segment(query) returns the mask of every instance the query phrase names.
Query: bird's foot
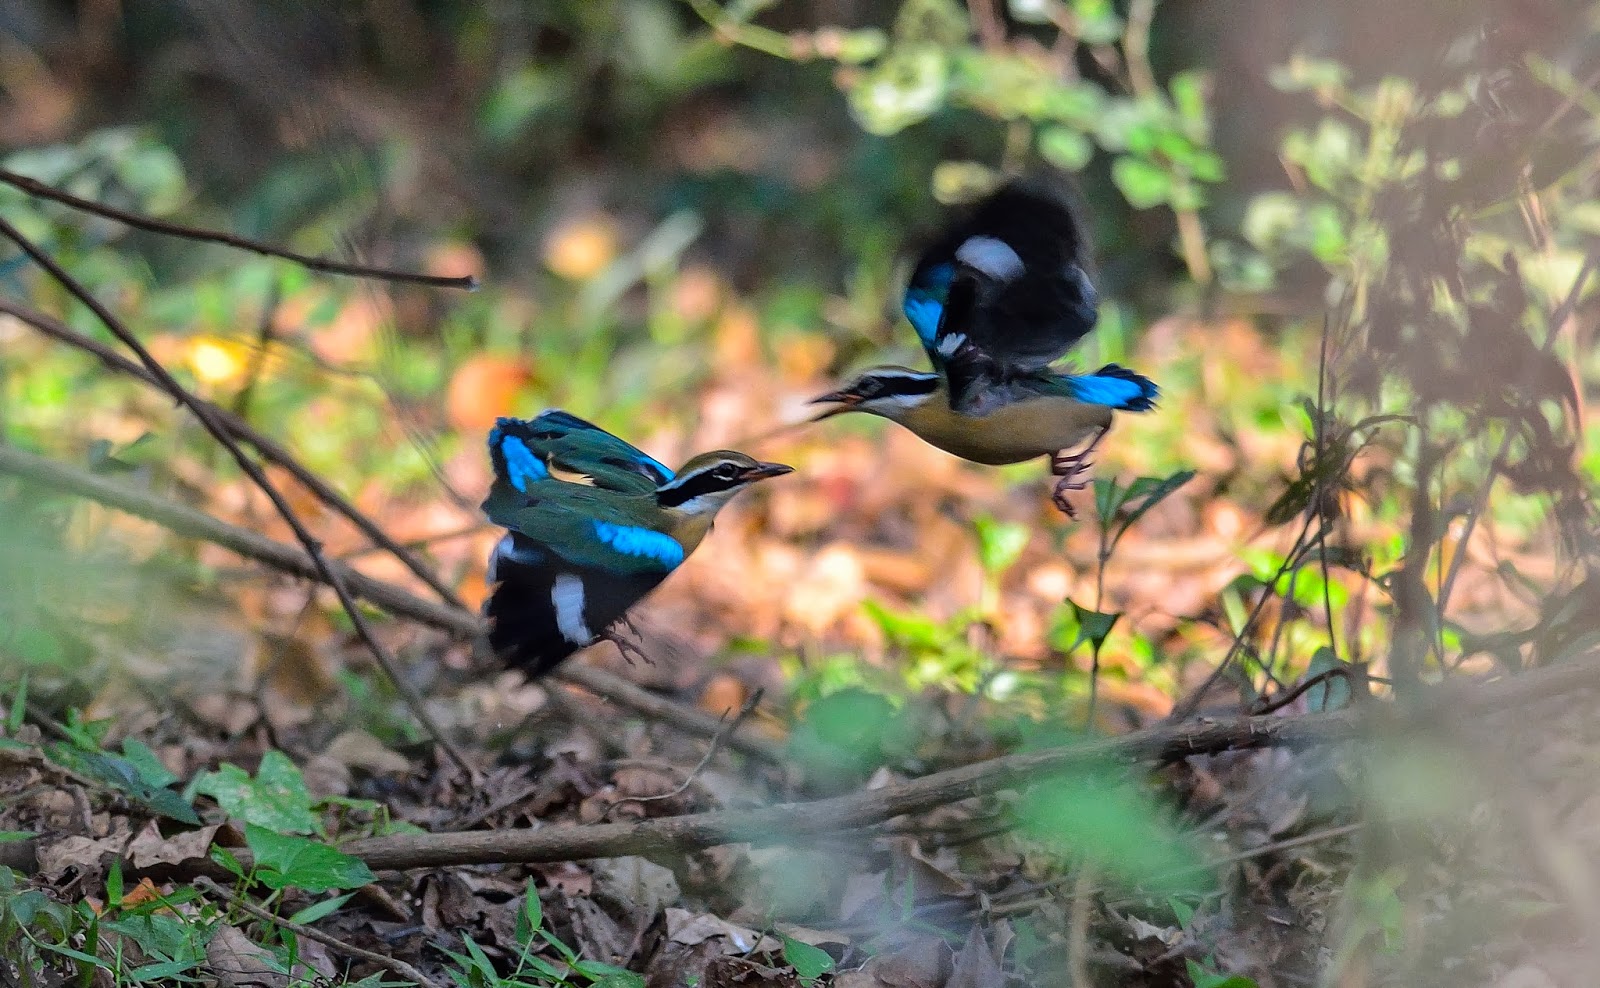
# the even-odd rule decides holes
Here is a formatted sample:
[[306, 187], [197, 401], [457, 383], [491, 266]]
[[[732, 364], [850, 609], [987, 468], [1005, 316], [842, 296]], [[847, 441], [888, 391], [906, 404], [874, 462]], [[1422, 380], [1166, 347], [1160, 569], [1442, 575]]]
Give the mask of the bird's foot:
[[1074, 482], [1070, 476], [1061, 479], [1057, 484], [1053, 492], [1052, 499], [1055, 506], [1069, 519], [1077, 519], [1076, 509], [1067, 498], [1068, 491], [1081, 490], [1088, 486], [1082, 482]]
[[642, 638], [642, 634], [625, 614], [599, 636], [601, 640], [609, 641], [616, 645], [621, 655], [630, 665], [634, 664], [633, 656], [635, 655], [647, 665], [655, 665], [654, 661], [632, 640], [622, 633], [624, 628], [638, 638]]
[[1094, 464], [1089, 458], [1109, 429], [1109, 425], [1096, 433], [1085, 448], [1076, 453], [1057, 452], [1052, 458], [1051, 472], [1060, 478], [1055, 487], [1052, 496], [1055, 506], [1070, 519], [1076, 519], [1076, 510], [1067, 499], [1067, 492], [1085, 490], [1091, 485], [1084, 476]]

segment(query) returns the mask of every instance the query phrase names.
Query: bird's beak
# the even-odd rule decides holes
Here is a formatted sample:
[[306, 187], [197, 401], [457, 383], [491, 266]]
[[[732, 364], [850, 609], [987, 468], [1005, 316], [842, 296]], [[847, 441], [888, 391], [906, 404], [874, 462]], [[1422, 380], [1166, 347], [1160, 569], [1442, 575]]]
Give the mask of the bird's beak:
[[793, 472], [794, 468], [783, 464], [767, 462], [761, 462], [756, 466], [745, 470], [741, 476], [742, 481], [756, 481], [784, 475]]
[[851, 410], [862, 401], [861, 396], [848, 390], [840, 390], [821, 395], [809, 400], [807, 404], [825, 404], [832, 403], [834, 407], [825, 409], [808, 421], [817, 422]]

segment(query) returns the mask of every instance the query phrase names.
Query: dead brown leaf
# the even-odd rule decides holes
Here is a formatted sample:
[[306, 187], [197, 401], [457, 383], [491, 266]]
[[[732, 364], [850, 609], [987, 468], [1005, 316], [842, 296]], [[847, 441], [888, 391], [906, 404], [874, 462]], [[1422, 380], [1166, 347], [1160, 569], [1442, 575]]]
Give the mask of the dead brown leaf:
[[1005, 988], [1006, 976], [983, 931], [975, 927], [969, 938], [955, 957], [950, 978], [944, 988]]
[[942, 988], [951, 976], [953, 954], [947, 944], [939, 937], [925, 937], [898, 950], [873, 957], [860, 969], [840, 973], [834, 982], [836, 988]]
[[217, 926], [206, 948], [207, 961], [214, 976], [223, 988], [288, 988], [289, 976], [279, 971], [275, 960], [270, 952], [254, 942], [236, 927], [224, 923]]
[[212, 825], [166, 837], [162, 835], [155, 821], [150, 821], [138, 833], [128, 847], [128, 856], [135, 868], [144, 869], [160, 864], [178, 864], [182, 862], [207, 857], [220, 825]]

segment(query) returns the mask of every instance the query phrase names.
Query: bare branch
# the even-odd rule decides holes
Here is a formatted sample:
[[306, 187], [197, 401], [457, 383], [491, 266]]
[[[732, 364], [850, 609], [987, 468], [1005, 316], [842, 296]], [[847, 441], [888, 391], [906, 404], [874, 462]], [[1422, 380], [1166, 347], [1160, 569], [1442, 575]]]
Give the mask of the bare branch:
[[232, 234], [167, 222], [81, 198], [26, 176], [0, 169], [0, 181], [37, 198], [41, 198], [150, 232], [223, 245], [292, 262], [317, 272], [395, 282], [475, 291], [479, 286], [476, 276], [448, 276], [432, 275], [336, 261], [301, 254]]

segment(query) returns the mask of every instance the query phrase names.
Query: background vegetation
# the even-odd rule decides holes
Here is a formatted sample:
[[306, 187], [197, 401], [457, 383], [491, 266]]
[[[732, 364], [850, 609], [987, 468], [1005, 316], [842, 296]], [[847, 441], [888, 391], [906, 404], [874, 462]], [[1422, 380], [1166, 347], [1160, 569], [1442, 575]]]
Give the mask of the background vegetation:
[[[162, 236], [0, 186], [0, 214], [107, 304], [183, 384], [277, 440], [476, 606], [492, 532], [475, 511], [488, 477], [481, 437], [495, 416], [564, 406], [670, 462], [725, 445], [801, 468], [736, 505], [703, 550], [639, 612], [653, 666], [627, 667], [607, 648], [585, 658], [717, 715], [766, 690], [750, 726], [784, 745], [786, 773], [704, 766], [674, 795], [704, 748], [557, 686], [528, 686], [436, 632], [385, 619], [374, 630], [442, 727], [490, 777], [475, 784], [437, 753], [330, 593], [33, 481], [0, 476], [1, 826], [33, 859], [0, 869], [0, 982], [47, 983], [50, 970], [114, 984], [214, 976], [239, 956], [281, 978], [375, 974], [371, 961], [318, 965], [286, 918], [410, 960], [414, 975], [471, 984], [706, 983], [894, 984], [887, 959], [953, 939], [931, 984], [1424, 984], [1447, 968], [1489, 985], [1537, 963], [1547, 984], [1586, 967], [1569, 934], [1600, 916], [1584, 816], [1582, 701], [1461, 730], [1296, 755], [1189, 759], [1149, 777], [1110, 763], [840, 845], [881, 898], [816, 879], [815, 850], [673, 858], [672, 895], [572, 865], [452, 869], [385, 880], [319, 839], [676, 812], [818, 794], [1202, 714], [1313, 713], [1438, 695], [1439, 684], [1593, 661], [1599, 609], [1593, 500], [1600, 473], [1591, 274], [1600, 224], [1598, 7], [1534, 0], [1441, 4], [1000, 0], [395, 3], [72, 4], [19, 0], [0, 13], [0, 167], [109, 206], [322, 255], [483, 281], [476, 293], [324, 275], [280, 260]], [[1118, 420], [1080, 524], [1055, 516], [1040, 465], [980, 470], [872, 421], [802, 426], [805, 399], [866, 362], [919, 360], [895, 302], [906, 242], [1001, 175], [1042, 170], [1069, 175], [1093, 229], [1102, 321], [1075, 361], [1130, 363], [1163, 385], [1159, 410]], [[105, 324], [7, 242], [0, 251], [0, 441], [287, 542], [294, 534], [195, 419], [158, 392], [39, 329], [38, 312], [106, 345]], [[427, 596], [429, 587], [280, 468], [267, 469], [332, 557]], [[779, 934], [738, 953], [762, 972], [680, 964], [673, 912]], [[206, 886], [128, 853], [149, 819], [157, 840], [224, 844]], [[1552, 797], [1528, 810], [1529, 769]]]

